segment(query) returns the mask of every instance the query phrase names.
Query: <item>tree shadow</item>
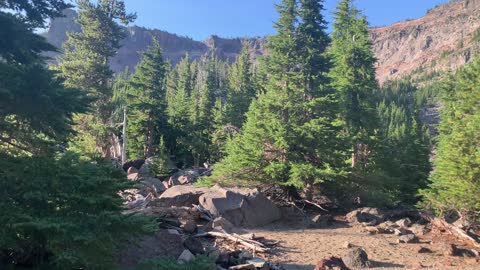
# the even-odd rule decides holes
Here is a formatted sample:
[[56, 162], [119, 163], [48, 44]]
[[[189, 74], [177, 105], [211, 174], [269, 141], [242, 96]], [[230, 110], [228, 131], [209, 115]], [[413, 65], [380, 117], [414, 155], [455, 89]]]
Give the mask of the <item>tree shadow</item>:
[[311, 264], [304, 264], [286, 263], [280, 263], [280, 265], [284, 268], [282, 269], [289, 270], [311, 270], [315, 268], [315, 265]]

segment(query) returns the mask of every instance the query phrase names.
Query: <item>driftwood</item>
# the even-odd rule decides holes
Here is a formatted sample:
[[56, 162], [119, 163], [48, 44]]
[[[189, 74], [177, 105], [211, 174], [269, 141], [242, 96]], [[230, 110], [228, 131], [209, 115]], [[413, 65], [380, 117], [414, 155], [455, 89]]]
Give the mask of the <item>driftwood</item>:
[[249, 239], [247, 239], [236, 234], [229, 234], [225, 232], [215, 231], [209, 231], [211, 232], [200, 233], [202, 234], [197, 234], [196, 237], [211, 236], [219, 238], [222, 238], [243, 246], [253, 251], [253, 253], [259, 252], [260, 253], [265, 253], [269, 251], [269, 249], [267, 248], [261, 243], [257, 241]]
[[449, 223], [442, 219], [434, 217], [428, 214], [423, 214], [422, 216], [426, 219], [434, 226], [445, 231], [462, 240], [469, 243], [478, 248], [480, 248], [480, 243], [470, 236], [463, 230]]

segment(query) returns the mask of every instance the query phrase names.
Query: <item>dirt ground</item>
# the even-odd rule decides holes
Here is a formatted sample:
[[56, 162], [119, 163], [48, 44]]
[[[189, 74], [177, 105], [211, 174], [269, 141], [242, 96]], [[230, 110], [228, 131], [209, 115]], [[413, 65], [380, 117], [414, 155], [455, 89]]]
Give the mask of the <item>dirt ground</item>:
[[[384, 234], [369, 235], [367, 232], [363, 232], [361, 225], [354, 225], [342, 222], [335, 222], [331, 227], [320, 229], [303, 229], [302, 226], [282, 223], [273, 224], [263, 228], [248, 230], [258, 237], [263, 237], [267, 239], [280, 241], [279, 245], [272, 254], [267, 257], [270, 261], [283, 265], [286, 270], [313, 270], [317, 261], [326, 256], [344, 256], [347, 251], [346, 244], [347, 242], [364, 248], [373, 264], [373, 269], [431, 269], [480, 270], [480, 263], [477, 259], [447, 256], [441, 255], [440, 247], [441, 243], [455, 243], [462, 247], [462, 243], [445, 236], [438, 237], [434, 234], [427, 234], [421, 237], [419, 244], [397, 244], [398, 237], [394, 235]], [[419, 247], [426, 247], [436, 252], [430, 254], [418, 253]]]

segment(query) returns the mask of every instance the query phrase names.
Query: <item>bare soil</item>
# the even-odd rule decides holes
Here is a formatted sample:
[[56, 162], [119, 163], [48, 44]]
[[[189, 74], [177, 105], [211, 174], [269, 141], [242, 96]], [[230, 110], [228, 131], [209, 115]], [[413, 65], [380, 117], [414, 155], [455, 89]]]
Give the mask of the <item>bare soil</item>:
[[[344, 256], [347, 251], [346, 243], [364, 248], [373, 264], [373, 269], [425, 269], [480, 270], [480, 264], [479, 259], [447, 256], [443, 255], [442, 246], [446, 243], [454, 243], [461, 247], [465, 247], [464, 244], [450, 237], [433, 232], [420, 237], [420, 243], [412, 244], [401, 244], [397, 243], [398, 236], [387, 234], [379, 234], [371, 235], [364, 231], [362, 225], [354, 225], [337, 221], [331, 227], [320, 229], [304, 229], [306, 226], [288, 224], [284, 222], [277, 223], [258, 229], [248, 230], [258, 237], [263, 237], [267, 239], [280, 241], [279, 247], [271, 254], [267, 256], [268, 260], [283, 265], [286, 270], [313, 270], [317, 261], [327, 256]], [[434, 251], [434, 253], [417, 253], [421, 247], [426, 247]]]

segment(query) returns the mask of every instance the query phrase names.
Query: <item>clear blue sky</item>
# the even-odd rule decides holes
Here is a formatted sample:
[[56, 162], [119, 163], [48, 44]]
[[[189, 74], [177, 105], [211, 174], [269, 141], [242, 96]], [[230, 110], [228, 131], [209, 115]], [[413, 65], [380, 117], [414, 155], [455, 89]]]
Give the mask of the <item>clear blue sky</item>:
[[[156, 28], [198, 40], [203, 40], [214, 34], [223, 37], [247, 37], [262, 36], [274, 33], [273, 22], [278, 18], [273, 5], [281, 0], [124, 0], [128, 11], [137, 12], [138, 18], [135, 24], [149, 28]], [[408, 19], [418, 18], [424, 15], [428, 9], [442, 3], [448, 2], [448, 0], [356, 0], [355, 5], [366, 13], [371, 26], [381, 26]], [[326, 0], [324, 14], [330, 23], [332, 19], [332, 13], [339, 0]]]

